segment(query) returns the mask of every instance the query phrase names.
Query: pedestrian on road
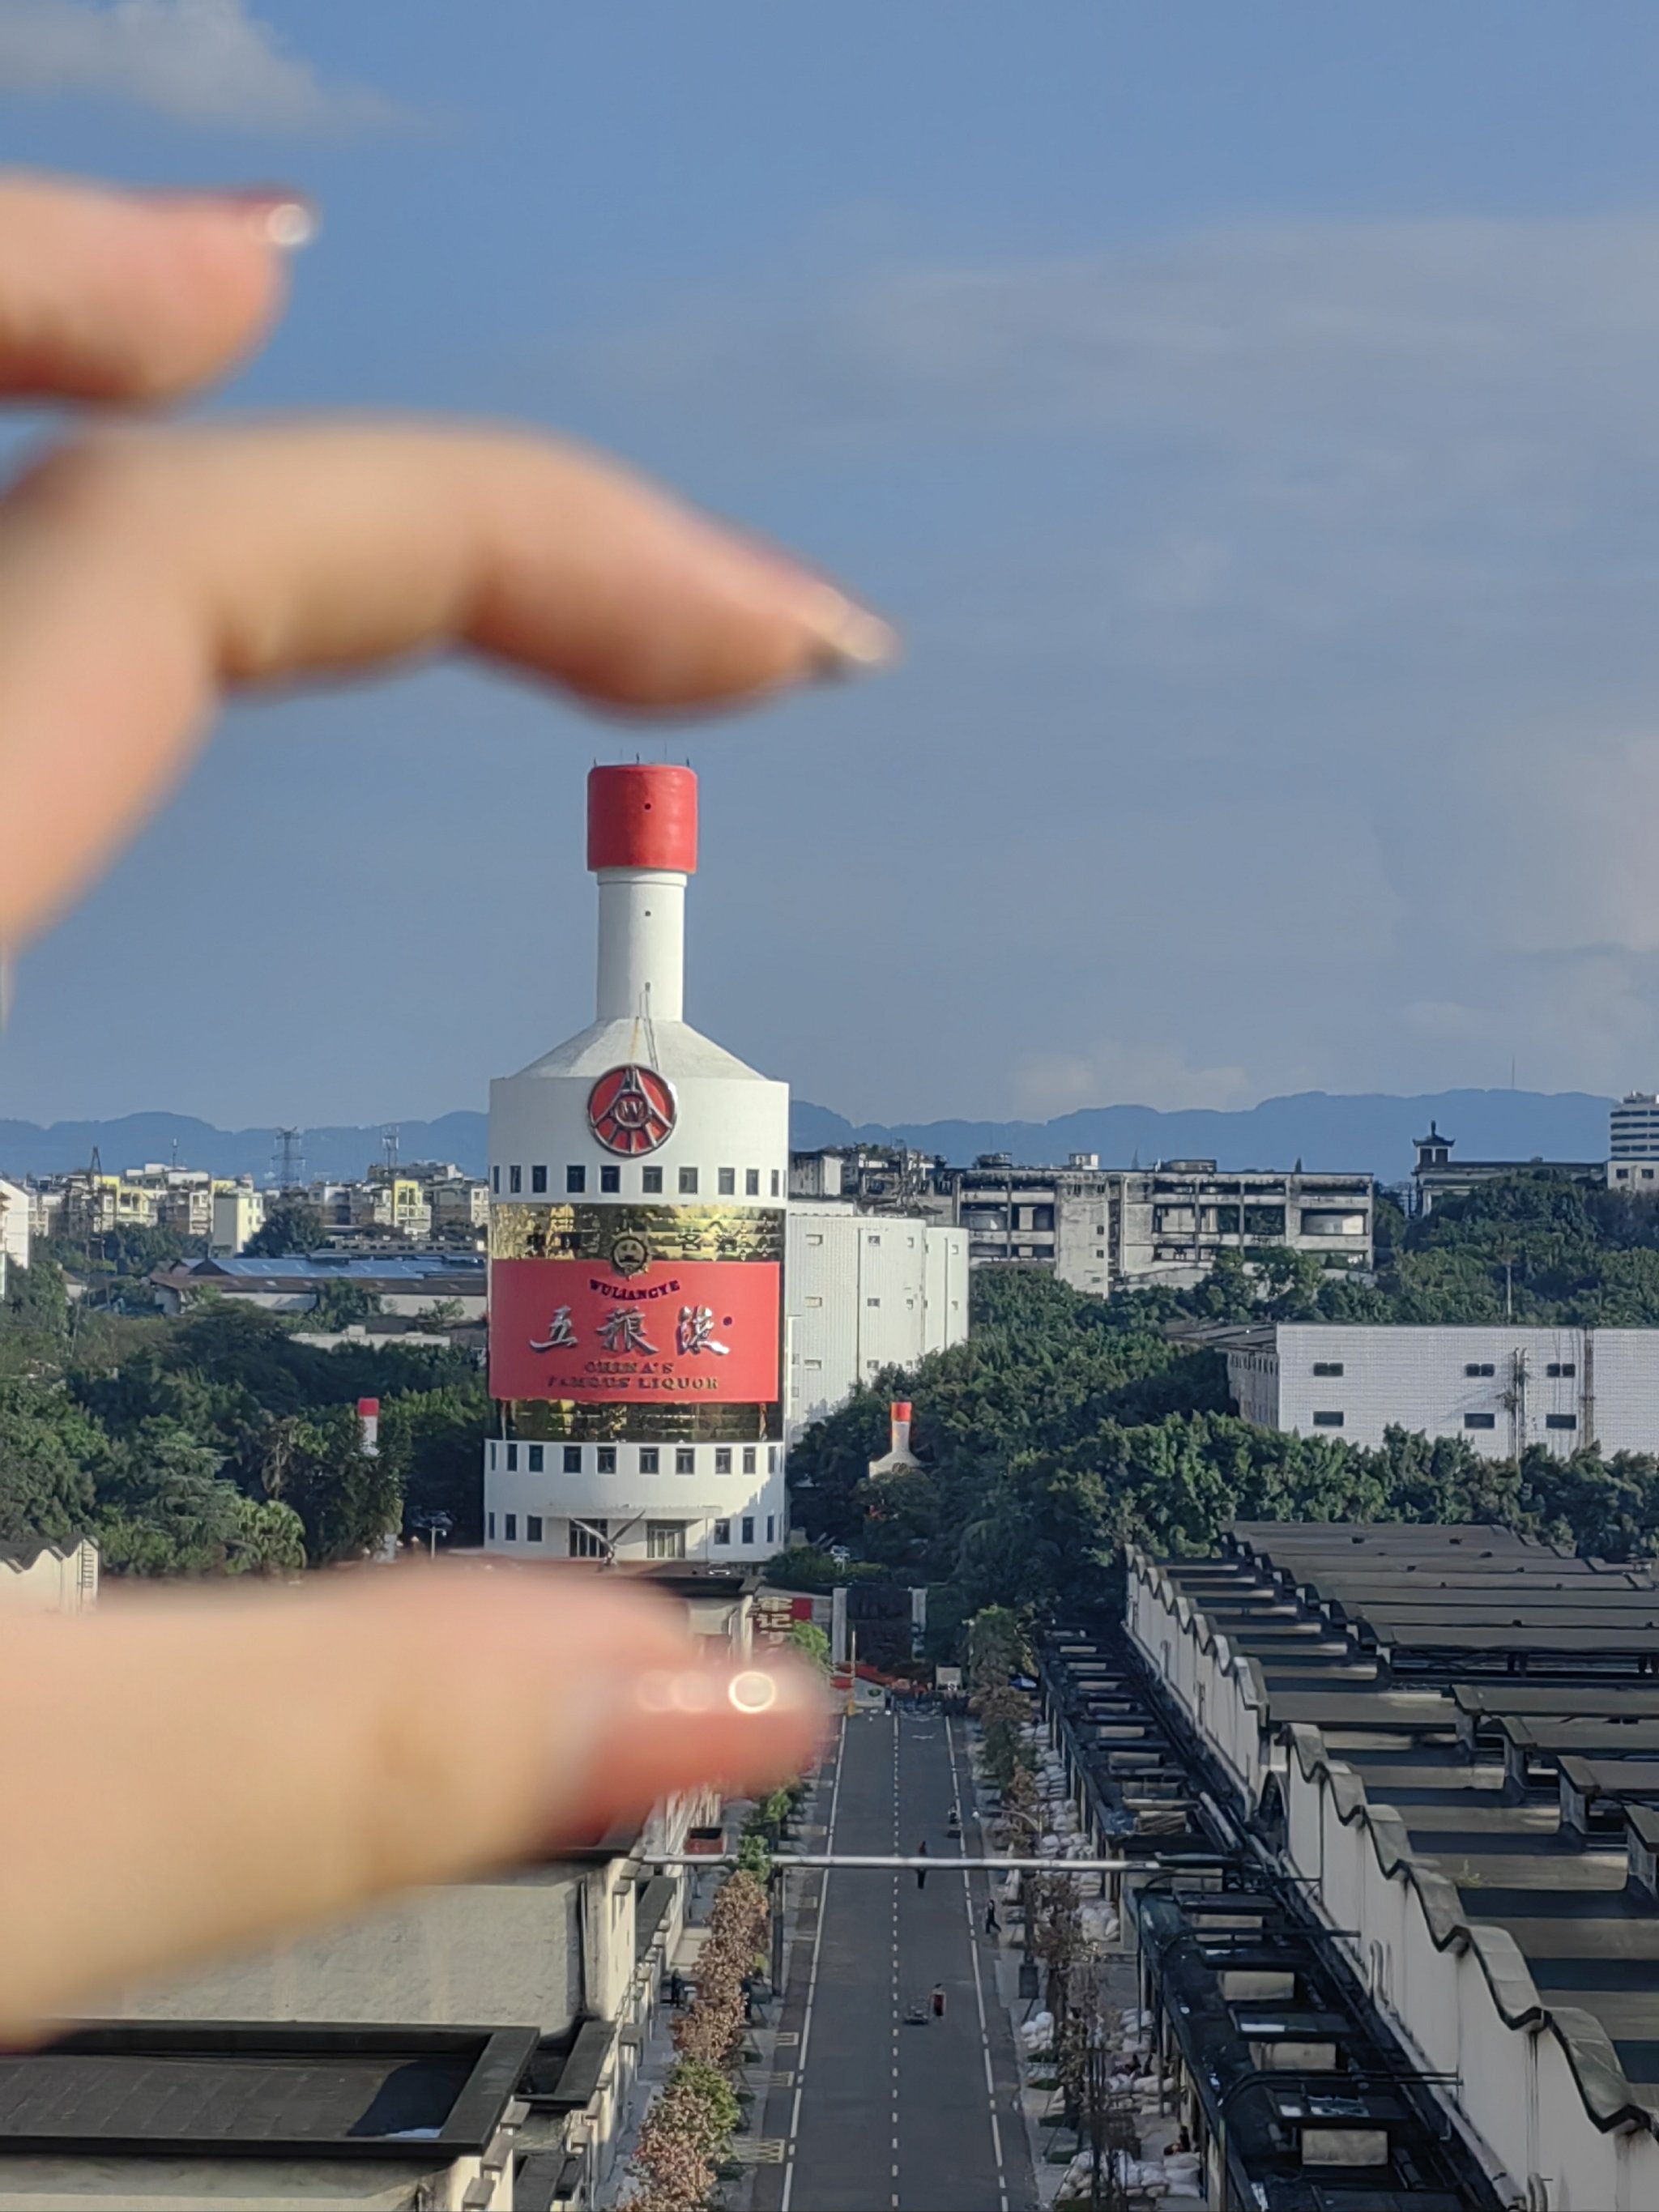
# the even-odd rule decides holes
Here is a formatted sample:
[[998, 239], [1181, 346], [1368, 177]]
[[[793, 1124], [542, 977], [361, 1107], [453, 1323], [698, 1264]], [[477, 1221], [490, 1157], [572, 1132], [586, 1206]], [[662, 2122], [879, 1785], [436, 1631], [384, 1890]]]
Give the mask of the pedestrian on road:
[[988, 1902], [985, 1913], [984, 1924], [986, 1935], [994, 1936], [999, 1933], [1000, 1925], [994, 1899], [990, 1899]]
[[945, 2014], [946, 1995], [944, 1984], [937, 1984], [933, 1990], [931, 2002], [933, 2016], [936, 2019], [943, 2019]]

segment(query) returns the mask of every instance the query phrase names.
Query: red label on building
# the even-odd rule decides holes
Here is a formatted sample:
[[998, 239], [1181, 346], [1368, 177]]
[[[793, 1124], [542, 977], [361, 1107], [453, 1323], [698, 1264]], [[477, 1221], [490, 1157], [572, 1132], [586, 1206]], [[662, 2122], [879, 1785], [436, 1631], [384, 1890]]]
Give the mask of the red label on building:
[[775, 1261], [657, 1262], [625, 1277], [604, 1262], [532, 1259], [495, 1261], [490, 1270], [490, 1390], [499, 1399], [683, 1402], [711, 1399], [742, 1404], [771, 1404], [779, 1401], [781, 1269]]

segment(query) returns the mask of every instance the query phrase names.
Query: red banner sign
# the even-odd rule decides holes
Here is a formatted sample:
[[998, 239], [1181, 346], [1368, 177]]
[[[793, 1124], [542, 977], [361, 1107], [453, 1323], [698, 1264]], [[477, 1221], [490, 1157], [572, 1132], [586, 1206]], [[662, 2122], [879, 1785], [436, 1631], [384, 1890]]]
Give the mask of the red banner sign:
[[779, 1400], [781, 1269], [775, 1261], [656, 1262], [625, 1276], [601, 1261], [496, 1260], [490, 1267], [490, 1390], [500, 1399], [651, 1402], [711, 1399], [741, 1404], [772, 1404]]

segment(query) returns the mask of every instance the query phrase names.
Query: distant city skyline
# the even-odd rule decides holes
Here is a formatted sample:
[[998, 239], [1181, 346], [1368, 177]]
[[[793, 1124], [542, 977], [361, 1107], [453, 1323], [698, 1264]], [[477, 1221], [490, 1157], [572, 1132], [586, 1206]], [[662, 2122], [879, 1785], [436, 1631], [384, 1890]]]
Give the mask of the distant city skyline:
[[635, 736], [467, 669], [240, 708], [176, 804], [26, 961], [0, 1057], [0, 1115], [44, 1121], [185, 1099], [221, 1125], [447, 1113], [574, 1027], [592, 988], [580, 788], [591, 758], [690, 757], [704, 779], [704, 865], [691, 897], [692, 1021], [854, 1120], [1046, 1119], [1103, 1099], [1226, 1109], [1292, 1091], [1431, 1092], [1454, 1085], [1622, 1090], [1659, 1081], [1659, 919], [1647, 824], [1659, 791], [1659, 643], [1651, 621], [1659, 147], [1650, 125], [1659, 18], [1631, 1], [1330, 12], [1305, 1], [1131, 11], [1059, 0], [1042, 17], [848, 0], [832, 25], [788, 11], [567, 10], [497, 0], [483, 37], [434, 0], [346, 10], [313, 0], [217, 0], [210, 51], [177, 0], [116, 13], [85, 0], [0, 10], [0, 116], [12, 161], [155, 183], [287, 177], [325, 204], [286, 325], [227, 404], [453, 408], [571, 427], [824, 564], [903, 625], [908, 658], [894, 677], [735, 723]]

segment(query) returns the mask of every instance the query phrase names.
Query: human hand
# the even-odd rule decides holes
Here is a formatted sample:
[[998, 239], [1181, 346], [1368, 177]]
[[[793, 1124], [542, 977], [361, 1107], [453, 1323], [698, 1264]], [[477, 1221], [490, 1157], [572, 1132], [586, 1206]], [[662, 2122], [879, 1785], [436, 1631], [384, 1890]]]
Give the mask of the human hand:
[[[115, 1595], [96, 1619], [0, 1620], [0, 1771], [9, 1778], [0, 1838], [0, 2035], [21, 2036], [100, 1988], [575, 1838], [701, 1782], [762, 1790], [807, 1762], [823, 1718], [821, 1695], [803, 1670], [735, 1674], [705, 1662], [674, 1610], [641, 1594], [507, 1571], [344, 1575], [296, 1591]], [[539, 437], [369, 422], [178, 429], [123, 421], [46, 455], [0, 502], [0, 814], [23, 825], [0, 880], [0, 952], [18, 948], [94, 876], [181, 773], [226, 687], [358, 669], [447, 647], [471, 647], [609, 707], [646, 710], [720, 706], [888, 657], [891, 634], [818, 578], [719, 530], [601, 461]], [[304, 221], [291, 200], [125, 198], [44, 180], [0, 181], [0, 392], [115, 403], [167, 399], [222, 369], [264, 332], [282, 295], [280, 235]]]

